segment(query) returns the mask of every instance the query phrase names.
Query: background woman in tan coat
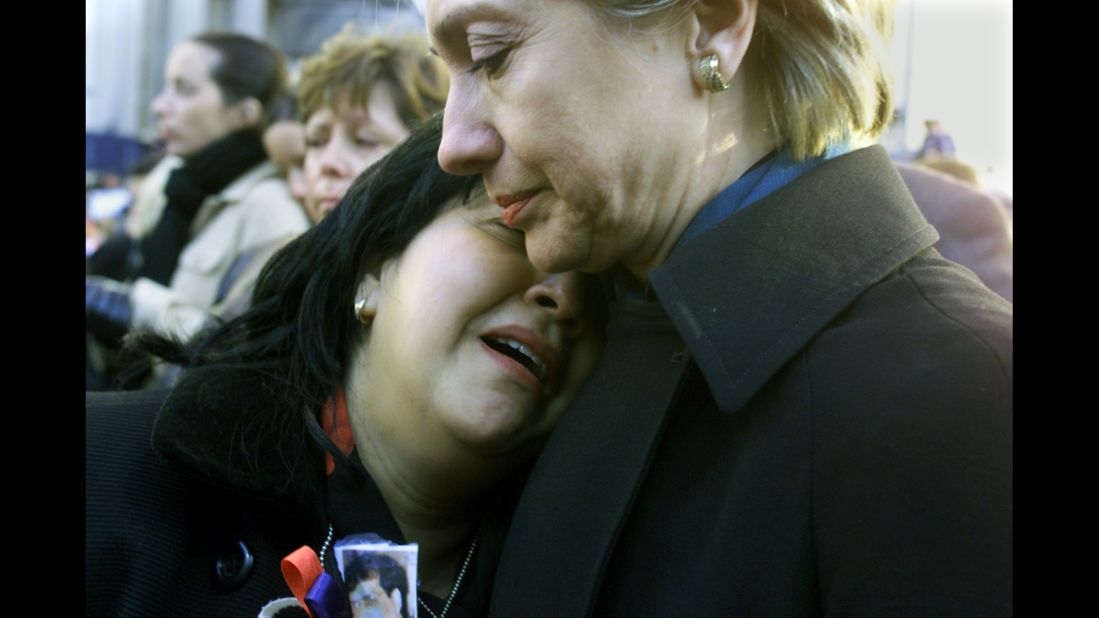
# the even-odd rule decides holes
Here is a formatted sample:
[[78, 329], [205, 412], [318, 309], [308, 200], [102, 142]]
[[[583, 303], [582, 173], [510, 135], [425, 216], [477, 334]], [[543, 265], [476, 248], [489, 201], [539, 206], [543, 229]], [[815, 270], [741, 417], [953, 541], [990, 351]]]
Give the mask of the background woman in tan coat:
[[127, 241], [129, 258], [122, 273], [113, 273], [120, 282], [93, 275], [86, 281], [86, 313], [89, 331], [99, 340], [111, 343], [133, 328], [149, 328], [162, 333], [189, 337], [203, 324], [216, 297], [219, 283], [237, 256], [285, 235], [307, 230], [308, 220], [263, 150], [260, 136], [272, 102], [285, 85], [285, 68], [281, 56], [269, 45], [239, 34], [207, 33], [182, 42], [170, 54], [165, 71], [165, 89], [153, 100], [152, 109], [158, 119], [157, 128], [169, 154], [180, 162], [167, 176], [161, 199], [153, 202], [142, 216], [157, 221], [145, 237]]

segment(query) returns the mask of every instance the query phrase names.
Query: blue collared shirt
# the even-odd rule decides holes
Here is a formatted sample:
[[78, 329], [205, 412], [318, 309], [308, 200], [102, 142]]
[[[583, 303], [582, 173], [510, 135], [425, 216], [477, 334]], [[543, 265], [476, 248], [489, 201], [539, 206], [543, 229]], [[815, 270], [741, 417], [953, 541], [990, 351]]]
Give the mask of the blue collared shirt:
[[793, 160], [788, 149], [784, 148], [763, 159], [701, 208], [677, 242], [672, 252], [687, 242], [736, 212], [760, 200], [826, 160], [850, 151], [850, 145], [845, 143], [831, 146], [821, 157], [807, 159], [799, 163]]
[[[690, 240], [696, 237], [734, 213], [760, 200], [828, 159], [847, 153], [852, 149], [849, 143], [828, 146], [824, 155], [796, 163], [786, 148], [770, 153], [750, 168], [747, 172], [703, 206], [679, 238], [671, 253]], [[640, 283], [620, 264], [611, 272], [617, 297], [641, 299], [651, 298], [647, 286]]]

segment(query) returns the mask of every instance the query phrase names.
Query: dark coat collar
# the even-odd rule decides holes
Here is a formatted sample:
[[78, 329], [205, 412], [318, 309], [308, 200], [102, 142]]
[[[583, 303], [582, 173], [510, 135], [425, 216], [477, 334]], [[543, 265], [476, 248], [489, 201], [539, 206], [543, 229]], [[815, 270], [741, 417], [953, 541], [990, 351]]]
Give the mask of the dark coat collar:
[[301, 416], [284, 409], [273, 380], [259, 371], [219, 366], [204, 366], [187, 371], [166, 399], [155, 421], [152, 439], [154, 447], [164, 459], [189, 471], [202, 480], [236, 492], [271, 501], [275, 505], [291, 508], [318, 521], [323, 520], [323, 452], [310, 440]]
[[[521, 615], [523, 607], [536, 606], [542, 615], [590, 616], [599, 594], [616, 594], [601, 582], [640, 493], [673, 408], [687, 404], [678, 398], [690, 373], [681, 353], [685, 342], [723, 411], [738, 410], [774, 372], [856, 296], [914, 254], [935, 242], [937, 235], [917, 211], [884, 151], [873, 147], [835, 158], [683, 245], [649, 280], [672, 324], [666, 322], [658, 304], [645, 302], [636, 289], [617, 301], [623, 309], [611, 322], [603, 358], [550, 438], [532, 474], [516, 515], [496, 582], [492, 615]], [[553, 581], [554, 586], [529, 586], [529, 581]], [[692, 392], [693, 405], [699, 405], [700, 395]], [[620, 292], [629, 281], [619, 278]]]
[[667, 262], [650, 273], [651, 284], [700, 367], [720, 409], [728, 413], [742, 408], [770, 377], [858, 295], [919, 252], [935, 244], [939, 235], [920, 213], [882, 146], [872, 146], [829, 160], [755, 204], [735, 214], [677, 250]]

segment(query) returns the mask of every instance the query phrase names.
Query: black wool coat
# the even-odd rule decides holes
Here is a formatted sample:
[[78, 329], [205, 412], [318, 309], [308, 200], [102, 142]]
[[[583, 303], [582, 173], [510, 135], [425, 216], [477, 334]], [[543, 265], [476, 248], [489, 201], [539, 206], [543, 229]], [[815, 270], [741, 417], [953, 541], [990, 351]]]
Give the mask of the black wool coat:
[[1006, 616], [1012, 614], [1012, 307], [967, 271], [931, 249], [939, 236], [920, 214], [882, 147], [870, 147], [830, 160], [680, 247], [650, 278], [653, 300], [618, 298], [612, 306], [604, 357], [551, 437], [528, 481], [504, 548], [489, 610], [494, 617], [741, 616]]
[[[203, 366], [185, 373], [174, 390], [86, 394], [85, 519], [85, 615], [109, 618], [166, 616], [255, 617], [269, 601], [293, 596], [280, 571], [280, 560], [304, 544], [319, 552], [331, 522], [336, 540], [349, 534], [371, 532], [398, 543], [406, 542], [375, 484], [366, 476], [355, 475], [337, 465], [337, 474], [325, 479], [324, 452], [305, 435], [303, 425], [277, 421], [275, 412], [282, 405], [267, 379], [255, 371]], [[486, 613], [488, 595], [508, 515], [493, 513], [486, 518], [476, 552], [449, 618], [468, 618]], [[332, 549], [328, 549], [325, 569], [339, 580]], [[306, 615], [302, 609], [292, 608], [278, 612], [279, 618]], [[428, 595], [425, 599], [438, 614], [442, 602]]]

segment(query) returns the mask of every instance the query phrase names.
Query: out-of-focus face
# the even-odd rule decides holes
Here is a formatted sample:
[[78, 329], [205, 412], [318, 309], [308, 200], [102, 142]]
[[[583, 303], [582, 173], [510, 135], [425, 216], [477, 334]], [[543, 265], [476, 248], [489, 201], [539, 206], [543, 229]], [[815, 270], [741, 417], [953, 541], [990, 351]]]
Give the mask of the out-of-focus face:
[[376, 576], [368, 578], [361, 579], [354, 589], [348, 594], [353, 618], [401, 618], [401, 601], [399, 589], [395, 589], [391, 594], [387, 594], [380, 582], [380, 578]]
[[299, 202], [304, 203], [306, 193], [305, 189], [304, 172], [305, 143], [304, 126], [299, 121], [286, 119], [274, 123], [266, 129], [263, 135], [263, 143], [269, 158], [279, 169], [285, 178], [291, 193]]
[[473, 452], [503, 463], [525, 461], [534, 455], [593, 366], [603, 343], [601, 327], [592, 323], [597, 307], [595, 298], [585, 298], [586, 275], [575, 272], [551, 275], [536, 270], [524, 254], [522, 234], [502, 225], [499, 208], [481, 195], [465, 206], [455, 206], [438, 217], [414, 238], [401, 256], [383, 263], [375, 285], [377, 305], [365, 346], [351, 366], [348, 382], [348, 407], [360, 453], [372, 451], [375, 440], [382, 440], [414, 458], [438, 459], [448, 452]]
[[344, 103], [336, 108], [323, 108], [310, 115], [305, 124], [306, 148], [304, 166], [305, 209], [314, 222], [321, 220], [337, 205], [356, 177], [400, 143], [410, 131], [400, 119], [390, 86], [385, 82], [379, 82], [373, 86], [368, 103], [365, 107]]
[[538, 268], [552, 273], [570, 270], [598, 271], [620, 261], [644, 262], [664, 245], [677, 207], [686, 197], [706, 130], [707, 107], [703, 96], [693, 83], [688, 49], [693, 38], [685, 21], [651, 33], [630, 33], [603, 20], [585, 2], [529, 0], [426, 0], [426, 20], [433, 47], [452, 71], [439, 161], [451, 173], [483, 173], [488, 193], [503, 210], [506, 223], [525, 232], [529, 257]]
[[166, 141], [167, 152], [184, 157], [195, 154], [211, 143], [238, 128], [239, 121], [234, 117], [231, 106], [225, 104], [221, 90], [210, 75], [220, 60], [220, 54], [208, 46], [191, 41], [184, 41], [174, 48], [168, 59], [165, 71], [165, 86], [152, 103], [151, 109], [157, 118], [157, 129], [159, 137]]
[[271, 124], [264, 132], [263, 137], [264, 146], [270, 160], [284, 173], [294, 166], [301, 166], [304, 160], [305, 148], [304, 126], [296, 120], [284, 119]]

